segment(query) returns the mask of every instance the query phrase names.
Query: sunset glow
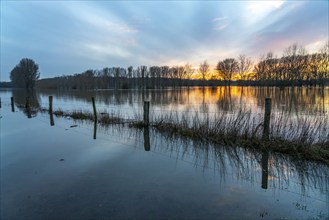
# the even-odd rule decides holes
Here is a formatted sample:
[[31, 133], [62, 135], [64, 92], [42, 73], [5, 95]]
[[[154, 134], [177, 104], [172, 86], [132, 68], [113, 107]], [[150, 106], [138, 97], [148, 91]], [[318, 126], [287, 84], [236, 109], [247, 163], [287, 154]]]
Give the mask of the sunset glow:
[[[150, 66], [155, 65], [161, 66], [166, 65], [172, 66], [190, 63], [197, 69], [202, 61], [207, 60], [211, 68], [208, 78], [215, 78], [214, 69], [218, 61], [227, 58], [236, 58], [241, 54], [245, 54], [257, 61], [261, 55], [271, 51], [277, 56], [281, 56], [285, 48], [296, 42], [303, 46], [310, 52], [317, 52], [328, 40], [328, 1], [216, 1], [212, 2], [184, 1], [173, 2], [129, 1], [120, 2], [116, 1], [71, 1], [65, 2], [49, 1], [1, 1], [1, 81], [8, 81], [9, 73], [14, 65], [23, 57], [30, 57], [39, 63], [42, 78], [51, 77], [59, 75], [79, 73], [88, 69], [101, 69], [105, 67], [118, 66], [126, 68], [130, 65], [136, 67], [142, 65]], [[195, 72], [194, 77], [199, 79], [199, 74]]]

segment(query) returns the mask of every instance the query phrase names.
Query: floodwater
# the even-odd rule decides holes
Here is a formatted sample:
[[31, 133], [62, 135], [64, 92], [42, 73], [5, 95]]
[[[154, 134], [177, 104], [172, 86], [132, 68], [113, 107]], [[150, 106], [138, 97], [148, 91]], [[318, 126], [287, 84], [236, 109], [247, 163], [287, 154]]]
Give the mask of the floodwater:
[[[39, 112], [38, 109], [48, 107], [48, 95], [54, 96], [54, 109], [72, 110], [77, 109], [92, 111], [90, 97], [95, 97], [98, 111], [121, 115], [129, 118], [137, 115], [141, 109], [143, 100], [150, 100], [154, 112], [169, 111], [177, 111], [190, 112], [202, 109], [209, 112], [220, 111], [234, 111], [242, 105], [256, 113], [262, 113], [265, 96], [273, 96], [273, 112], [284, 111], [295, 115], [322, 116], [328, 114], [328, 88], [299, 88], [299, 90], [273, 88], [267, 89], [237, 87], [229, 89], [215, 88], [183, 90], [150, 91], [146, 92], [126, 91], [104, 91], [74, 92], [38, 91], [28, 94], [32, 108], [30, 119], [24, 108], [26, 93], [18, 90], [8, 90], [0, 91], [2, 105], [0, 110], [1, 142], [1, 219], [329, 219], [329, 167], [321, 164], [298, 161], [282, 155], [236, 147], [213, 146], [208, 144], [165, 136], [151, 129], [134, 129], [119, 125], [104, 127], [85, 121], [75, 121], [69, 118], [55, 117], [52, 126], [49, 114]], [[9, 102], [12, 95], [15, 99], [15, 109], [13, 113]]]

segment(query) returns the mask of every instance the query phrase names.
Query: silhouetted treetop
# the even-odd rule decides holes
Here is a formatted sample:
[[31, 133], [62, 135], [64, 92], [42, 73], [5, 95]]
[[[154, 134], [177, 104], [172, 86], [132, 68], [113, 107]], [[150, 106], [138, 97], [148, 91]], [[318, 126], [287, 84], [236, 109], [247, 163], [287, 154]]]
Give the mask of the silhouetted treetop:
[[38, 64], [37, 64], [31, 59], [27, 58], [23, 58], [12, 70], [10, 73], [10, 78], [12, 82], [14, 87], [23, 88], [34, 88], [36, 80], [39, 79], [40, 76]]

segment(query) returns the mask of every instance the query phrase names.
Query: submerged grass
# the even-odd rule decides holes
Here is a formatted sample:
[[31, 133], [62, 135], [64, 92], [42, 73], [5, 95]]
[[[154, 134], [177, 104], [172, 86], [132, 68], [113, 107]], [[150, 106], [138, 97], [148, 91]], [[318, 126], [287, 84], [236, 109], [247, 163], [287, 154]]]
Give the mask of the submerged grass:
[[222, 145], [239, 146], [289, 154], [295, 157], [319, 161], [329, 164], [329, 128], [328, 130], [329, 121], [327, 116], [310, 118], [302, 117], [296, 119], [281, 113], [271, 118], [271, 133], [268, 139], [263, 139], [262, 136], [263, 125], [259, 118], [254, 116], [250, 111], [246, 112], [241, 110], [233, 114], [220, 113], [212, 118], [207, 115], [201, 119], [197, 114], [191, 120], [185, 116], [181, 116], [172, 114], [157, 117], [154, 121], [151, 126], [162, 132], [176, 136], [182, 136], [205, 141], [208, 141]]
[[[262, 138], [263, 128], [262, 117], [242, 109], [234, 113], [220, 112], [214, 115], [206, 114], [201, 115], [196, 111], [194, 115], [175, 112], [171, 112], [159, 115], [151, 114], [150, 120], [150, 124], [146, 125], [142, 120], [140, 115], [136, 116], [137, 120], [125, 119], [120, 113], [102, 113], [97, 115], [97, 122], [103, 126], [108, 126], [112, 124], [126, 124], [130, 127], [137, 128], [142, 128], [148, 126], [153, 128], [159, 132], [167, 134], [168, 136], [189, 138], [195, 140], [214, 143], [220, 146], [237, 146], [276, 152], [287, 154], [297, 158], [323, 162], [329, 165], [329, 117], [325, 115], [313, 116], [299, 116], [282, 113], [272, 114], [271, 119], [270, 136], [266, 139]], [[55, 116], [70, 117], [76, 120], [94, 120], [93, 114], [89, 112], [76, 110], [71, 112], [66, 112], [60, 109], [53, 112]]]

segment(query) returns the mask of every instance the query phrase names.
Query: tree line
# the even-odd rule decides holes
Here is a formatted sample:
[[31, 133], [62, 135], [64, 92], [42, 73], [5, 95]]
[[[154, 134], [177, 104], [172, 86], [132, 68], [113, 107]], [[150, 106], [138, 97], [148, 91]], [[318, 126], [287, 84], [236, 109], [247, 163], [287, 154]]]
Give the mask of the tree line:
[[[235, 58], [227, 58], [223, 60], [219, 60], [213, 72], [206, 60], [201, 63], [197, 68], [192, 68], [192, 65], [188, 63], [183, 66], [151, 66], [149, 67], [144, 65], [136, 67], [130, 66], [128, 68], [118, 67], [106, 67], [100, 70], [94, 70], [90, 69], [83, 72], [72, 75], [66, 75], [40, 80], [36, 83], [38, 87], [47, 88], [72, 89], [155, 89], [168, 87], [202, 85], [275, 85], [279, 86], [283, 85], [287, 86], [302, 85], [322, 85], [329, 84], [329, 41], [316, 53], [308, 54], [304, 47], [294, 44], [285, 49], [282, 56], [278, 58], [271, 51], [261, 57], [259, 62], [254, 63], [252, 59], [243, 54]], [[32, 60], [25, 58], [11, 71], [10, 77], [14, 86], [19, 87], [33, 87], [40, 75], [38, 71], [38, 65]]]

